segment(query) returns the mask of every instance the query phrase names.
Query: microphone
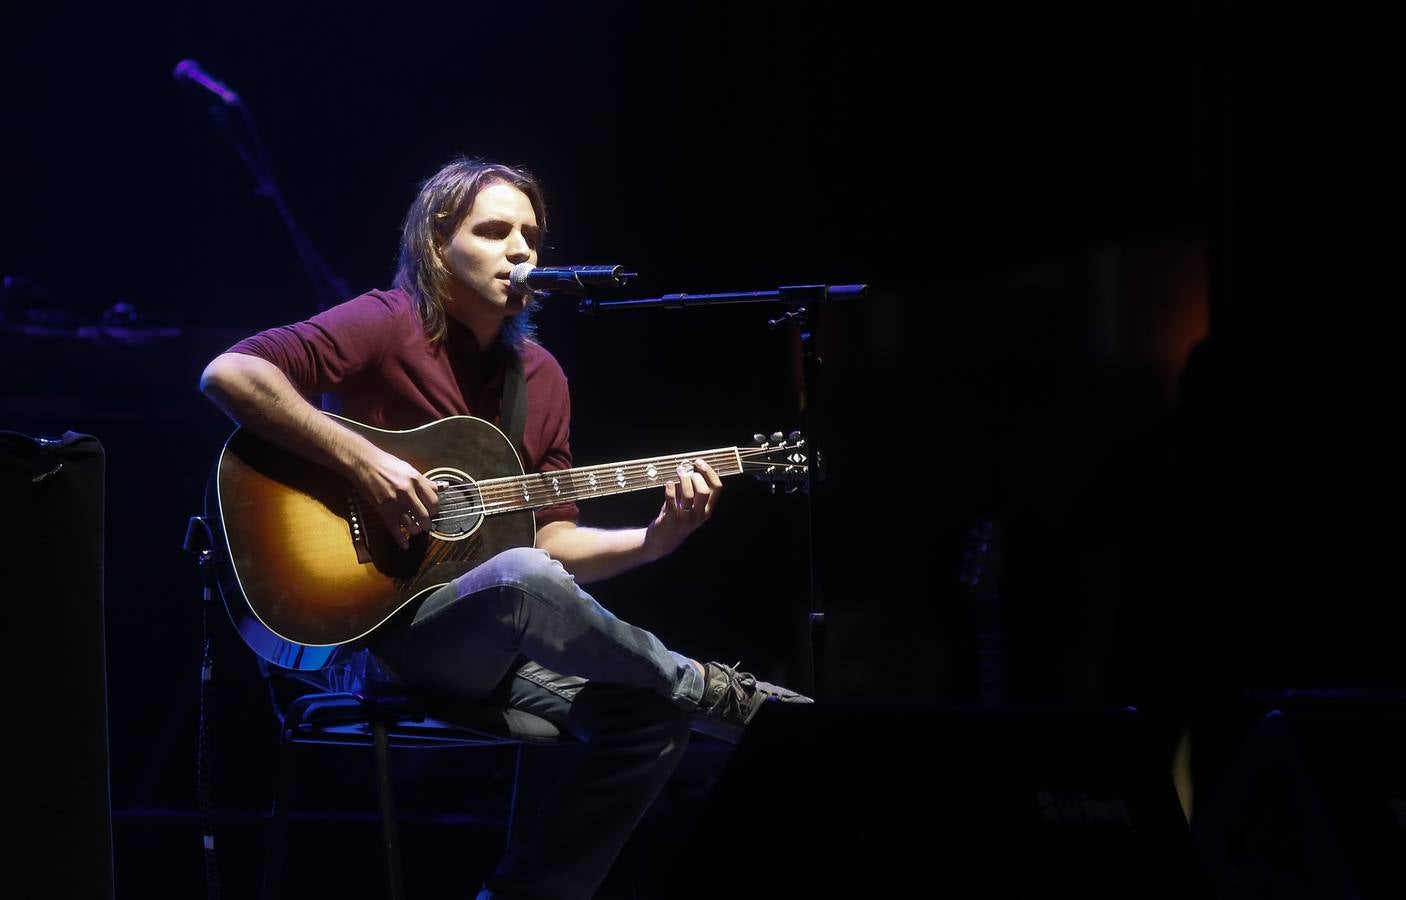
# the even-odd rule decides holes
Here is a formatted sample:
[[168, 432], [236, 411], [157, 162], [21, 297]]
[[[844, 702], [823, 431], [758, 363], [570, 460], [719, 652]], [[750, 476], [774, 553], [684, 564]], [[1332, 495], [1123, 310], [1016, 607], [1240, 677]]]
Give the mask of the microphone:
[[521, 294], [542, 292], [584, 294], [593, 289], [622, 287], [636, 274], [625, 272], [620, 265], [536, 267], [529, 263], [522, 263], [515, 266], [510, 273], [510, 285], [514, 291]]
[[239, 96], [220, 82], [203, 71], [198, 63], [191, 59], [183, 59], [174, 67], [173, 78], [178, 81], [187, 80], [194, 82], [217, 96], [225, 105], [237, 105], [241, 102]]

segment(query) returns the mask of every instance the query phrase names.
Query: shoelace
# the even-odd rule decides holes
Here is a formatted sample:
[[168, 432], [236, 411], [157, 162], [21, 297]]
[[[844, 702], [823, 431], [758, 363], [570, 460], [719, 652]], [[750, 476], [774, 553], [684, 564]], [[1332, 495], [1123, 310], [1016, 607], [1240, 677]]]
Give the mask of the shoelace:
[[740, 709], [748, 705], [748, 701], [759, 691], [757, 680], [753, 674], [737, 670], [740, 665], [740, 660], [729, 667], [719, 665], [726, 670], [727, 680], [722, 694], [715, 705], [720, 707], [727, 703], [731, 708]]

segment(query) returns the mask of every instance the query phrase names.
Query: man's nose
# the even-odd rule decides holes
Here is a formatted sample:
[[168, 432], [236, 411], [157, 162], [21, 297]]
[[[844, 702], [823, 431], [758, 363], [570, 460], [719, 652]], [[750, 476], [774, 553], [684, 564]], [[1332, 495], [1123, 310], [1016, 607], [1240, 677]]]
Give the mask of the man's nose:
[[516, 232], [509, 237], [507, 251], [509, 261], [522, 262], [529, 260], [530, 256], [530, 247], [525, 238], [521, 233]]

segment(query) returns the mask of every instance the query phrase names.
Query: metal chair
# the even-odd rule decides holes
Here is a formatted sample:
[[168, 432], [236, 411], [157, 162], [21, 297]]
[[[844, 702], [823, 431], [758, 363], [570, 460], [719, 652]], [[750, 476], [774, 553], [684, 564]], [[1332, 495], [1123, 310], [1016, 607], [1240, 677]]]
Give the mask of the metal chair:
[[380, 809], [388, 895], [393, 900], [404, 898], [399, 835], [390, 768], [390, 748], [426, 748], [515, 747], [505, 844], [511, 845], [524, 745], [558, 743], [568, 740], [555, 725], [535, 715], [514, 709], [489, 705], [471, 706], [445, 713], [429, 701], [409, 695], [377, 696], [359, 693], [331, 692], [302, 694], [280, 709], [281, 726], [275, 791], [269, 831], [263, 896], [268, 900], [277, 899], [281, 887], [287, 832], [287, 821], [293, 785], [295, 744], [315, 744], [371, 747]]
[[[263, 886], [264, 900], [276, 900], [282, 887], [288, 816], [293, 787], [295, 744], [313, 744], [364, 747], [372, 749], [380, 811], [388, 898], [404, 900], [399, 836], [390, 766], [390, 749], [513, 747], [515, 751], [505, 844], [511, 845], [525, 744], [567, 743], [575, 740], [548, 721], [531, 713], [487, 702], [476, 704], [449, 703], [426, 696], [321, 690], [260, 659], [256, 659], [265, 677], [280, 732]], [[216, 609], [214, 566], [219, 563], [209, 525], [204, 516], [191, 516], [183, 548], [197, 558], [207, 619], [205, 674], [202, 680], [201, 793], [208, 796], [208, 740], [203, 722], [210, 665], [209, 615], [222, 616]], [[213, 870], [213, 845], [207, 825], [207, 870]]]

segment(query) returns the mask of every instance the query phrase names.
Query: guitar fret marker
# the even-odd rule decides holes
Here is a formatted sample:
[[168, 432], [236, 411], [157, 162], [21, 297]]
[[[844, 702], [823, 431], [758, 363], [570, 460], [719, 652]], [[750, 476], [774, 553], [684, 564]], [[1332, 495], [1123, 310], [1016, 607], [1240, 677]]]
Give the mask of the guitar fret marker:
[[646, 467], [646, 474], [651, 481], [657, 479], [658, 471], [655, 465], [651, 464]]
[[619, 487], [624, 488], [627, 482], [625, 474], [625, 470], [623, 467], [616, 470], [616, 482]]

